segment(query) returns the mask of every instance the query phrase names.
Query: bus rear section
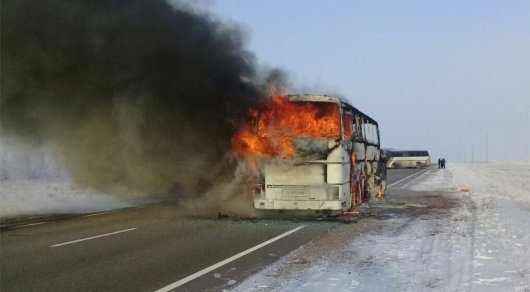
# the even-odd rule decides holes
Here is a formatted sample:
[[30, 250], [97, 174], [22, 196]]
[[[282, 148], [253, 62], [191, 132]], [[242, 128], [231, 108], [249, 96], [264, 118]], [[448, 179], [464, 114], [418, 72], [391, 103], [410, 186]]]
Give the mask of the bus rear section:
[[340, 145], [335, 145], [335, 140], [330, 140], [330, 147], [334, 147], [325, 160], [287, 161], [273, 161], [263, 165], [263, 173], [264, 181], [259, 186], [255, 195], [254, 204], [255, 209], [280, 210], [319, 210], [342, 211], [351, 207], [350, 184], [350, 173], [351, 165], [347, 151]]
[[370, 196], [382, 196], [385, 184], [384, 165], [380, 159], [379, 132], [376, 122], [340, 98], [321, 95], [287, 95], [273, 98], [258, 110], [252, 111], [253, 119], [235, 135], [232, 142], [236, 153], [240, 154], [248, 160], [254, 173], [254, 208], [264, 210], [312, 210], [335, 214], [346, 211], [350, 211]]

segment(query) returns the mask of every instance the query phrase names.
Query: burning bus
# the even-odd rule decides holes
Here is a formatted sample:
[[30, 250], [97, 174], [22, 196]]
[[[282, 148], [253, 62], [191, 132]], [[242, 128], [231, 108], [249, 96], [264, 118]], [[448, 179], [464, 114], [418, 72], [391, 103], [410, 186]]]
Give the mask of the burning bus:
[[355, 207], [371, 197], [379, 198], [384, 195], [386, 184], [386, 169], [380, 146], [380, 136], [377, 122], [354, 107], [342, 98], [324, 95], [297, 94], [276, 96], [264, 103], [259, 109], [249, 109], [250, 120], [232, 136], [233, 151], [244, 158], [252, 172], [254, 186], [254, 208], [265, 210], [311, 210], [328, 215], [356, 213]]

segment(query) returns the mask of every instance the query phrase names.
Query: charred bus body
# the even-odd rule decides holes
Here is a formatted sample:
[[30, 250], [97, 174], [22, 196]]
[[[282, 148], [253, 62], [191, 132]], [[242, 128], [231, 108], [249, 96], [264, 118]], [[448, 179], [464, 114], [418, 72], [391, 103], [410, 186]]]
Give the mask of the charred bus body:
[[[386, 169], [380, 145], [380, 137], [378, 123], [341, 98], [323, 95], [287, 95], [285, 107], [291, 107], [292, 111], [285, 119], [274, 114], [270, 115], [270, 109], [259, 111], [256, 117], [256, 131], [258, 136], [281, 144], [285, 134], [289, 137], [292, 149], [286, 152], [294, 154], [281, 157], [260, 159], [258, 165], [259, 173], [255, 178], [254, 205], [255, 209], [272, 210], [312, 210], [334, 215], [351, 211], [369, 197], [383, 197], [386, 186]], [[311, 127], [306, 131], [297, 128]], [[312, 112], [312, 116], [306, 116], [307, 112]]]

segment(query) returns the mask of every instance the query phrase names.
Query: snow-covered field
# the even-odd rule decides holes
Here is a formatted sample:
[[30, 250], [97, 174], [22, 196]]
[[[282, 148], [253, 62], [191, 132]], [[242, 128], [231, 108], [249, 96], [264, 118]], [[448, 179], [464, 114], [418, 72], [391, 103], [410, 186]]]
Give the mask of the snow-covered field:
[[0, 219], [18, 216], [31, 215], [97, 212], [133, 206], [145, 203], [145, 199], [140, 197], [126, 196], [120, 197], [77, 187], [73, 184], [67, 170], [56, 161], [50, 149], [43, 146], [36, 148], [17, 143], [8, 137], [1, 137], [0, 142]]
[[134, 206], [145, 202], [146, 200], [139, 198], [135, 198], [119, 197], [84, 189], [77, 188], [67, 179], [46, 179], [22, 180], [8, 180], [0, 181], [0, 218], [28, 215], [63, 213], [83, 213], [109, 210]]
[[296, 250], [235, 287], [233, 291], [523, 291], [530, 292], [530, 159], [522, 162], [476, 164], [450, 163], [445, 170], [432, 169], [393, 192], [438, 194], [454, 202], [449, 209], [430, 209], [424, 206], [425, 212], [419, 212], [417, 216], [397, 216], [385, 221], [381, 228], [374, 228], [361, 235], [348, 235], [349, 230], [362, 224], [344, 225]]

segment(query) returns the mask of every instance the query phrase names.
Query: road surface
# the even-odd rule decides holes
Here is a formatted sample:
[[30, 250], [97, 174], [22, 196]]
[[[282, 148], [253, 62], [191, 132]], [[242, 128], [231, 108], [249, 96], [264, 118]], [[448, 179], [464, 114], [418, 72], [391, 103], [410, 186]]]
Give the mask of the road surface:
[[[178, 214], [173, 204], [144, 206], [112, 212], [91, 214], [50, 221], [5, 222], [0, 236], [0, 290], [5, 292], [12, 291], [171, 291], [217, 291], [229, 288], [269, 264], [309, 241], [323, 235], [344, 224], [340, 221], [254, 220], [214, 219], [185, 217]], [[399, 186], [419, 180], [429, 170], [397, 169], [388, 172], [388, 198], [398, 193]], [[364, 224], [362, 217], [356, 225]]]

